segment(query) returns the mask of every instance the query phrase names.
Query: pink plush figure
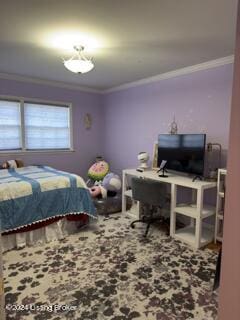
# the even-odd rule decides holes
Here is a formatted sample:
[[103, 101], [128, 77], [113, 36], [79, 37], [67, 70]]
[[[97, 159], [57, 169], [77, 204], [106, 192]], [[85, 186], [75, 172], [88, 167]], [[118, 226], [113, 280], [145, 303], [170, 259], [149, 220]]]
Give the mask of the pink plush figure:
[[100, 186], [94, 186], [91, 188], [89, 188], [90, 193], [93, 198], [95, 198], [101, 195], [101, 190]]
[[100, 185], [101, 186], [94, 186], [91, 188], [89, 188], [90, 193], [93, 198], [106, 198], [107, 196], [107, 191], [104, 187]]

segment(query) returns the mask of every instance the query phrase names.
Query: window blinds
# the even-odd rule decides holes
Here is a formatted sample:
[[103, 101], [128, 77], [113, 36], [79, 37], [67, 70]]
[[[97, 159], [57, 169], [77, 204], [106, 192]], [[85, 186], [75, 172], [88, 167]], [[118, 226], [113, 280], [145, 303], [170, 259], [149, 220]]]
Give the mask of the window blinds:
[[9, 101], [1, 101], [0, 99], [0, 150], [16, 150], [21, 149], [21, 123], [20, 104], [19, 102]]
[[24, 102], [24, 117], [25, 139], [25, 147], [27, 150], [48, 149], [70, 149], [70, 130], [69, 111], [69, 107], [65, 107], [49, 105]]

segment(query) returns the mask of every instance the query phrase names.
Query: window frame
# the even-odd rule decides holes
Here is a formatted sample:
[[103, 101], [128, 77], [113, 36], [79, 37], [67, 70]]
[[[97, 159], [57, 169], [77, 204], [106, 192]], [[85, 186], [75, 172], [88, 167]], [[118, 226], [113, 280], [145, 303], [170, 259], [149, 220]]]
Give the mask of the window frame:
[[[15, 150], [17, 149], [4, 150], [0, 151], [0, 155], [15, 154], [20, 155], [18, 154], [41, 153], [63, 153], [74, 152], [73, 141], [73, 126], [72, 107], [72, 103], [68, 102], [63, 102], [50, 100], [31, 98], [15, 96], [0, 95], [0, 100], [4, 101], [11, 101], [20, 103], [20, 116], [21, 130], [20, 139], [21, 149]], [[69, 109], [69, 115], [70, 145], [69, 149], [42, 149], [30, 150], [26, 149], [25, 140], [25, 128], [24, 107], [24, 103], [32, 103], [52, 106], [59, 107], [64, 107]]]

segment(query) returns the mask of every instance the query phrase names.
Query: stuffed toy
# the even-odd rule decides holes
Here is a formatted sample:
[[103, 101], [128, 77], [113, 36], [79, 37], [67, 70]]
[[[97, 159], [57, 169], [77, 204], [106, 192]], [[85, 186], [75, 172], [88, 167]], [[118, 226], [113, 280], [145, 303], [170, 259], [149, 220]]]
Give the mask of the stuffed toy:
[[108, 191], [114, 192], [116, 193], [120, 191], [121, 187], [121, 180], [119, 176], [113, 173], [108, 173], [104, 178], [102, 184], [102, 186]]
[[3, 163], [1, 167], [3, 169], [16, 168], [20, 168], [24, 166], [24, 164], [22, 160], [17, 159], [15, 160], [9, 160]]
[[105, 177], [109, 170], [109, 165], [106, 161], [102, 160], [100, 160], [93, 164], [88, 171], [88, 177], [94, 181], [101, 181]]
[[96, 185], [89, 189], [90, 192], [92, 197], [95, 198], [107, 198], [107, 196], [111, 196], [112, 197], [116, 195], [121, 189], [121, 180], [119, 176], [113, 173], [108, 173], [104, 178], [102, 182], [98, 185]]
[[107, 198], [107, 190], [103, 187], [99, 185], [95, 186], [94, 186], [90, 188], [89, 189], [90, 193], [93, 199], [94, 198], [105, 198], [103, 199]]

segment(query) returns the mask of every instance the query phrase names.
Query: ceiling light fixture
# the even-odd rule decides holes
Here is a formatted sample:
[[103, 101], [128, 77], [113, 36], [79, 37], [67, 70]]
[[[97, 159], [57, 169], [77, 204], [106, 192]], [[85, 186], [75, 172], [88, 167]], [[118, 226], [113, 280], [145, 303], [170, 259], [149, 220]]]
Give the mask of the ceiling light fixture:
[[80, 74], [86, 73], [90, 71], [94, 68], [94, 65], [92, 61], [83, 54], [84, 48], [83, 46], [74, 46], [74, 51], [75, 49], [76, 53], [73, 57], [68, 60], [64, 60], [64, 65], [69, 71]]

